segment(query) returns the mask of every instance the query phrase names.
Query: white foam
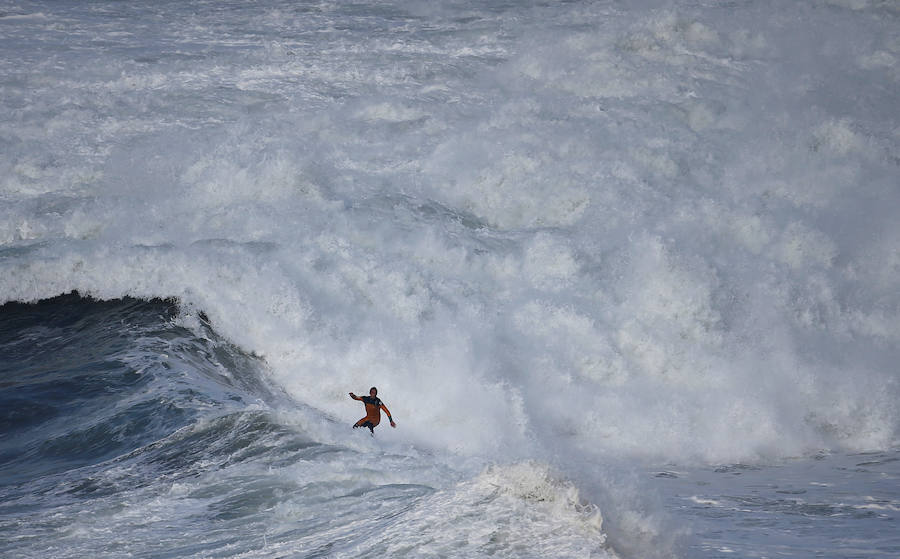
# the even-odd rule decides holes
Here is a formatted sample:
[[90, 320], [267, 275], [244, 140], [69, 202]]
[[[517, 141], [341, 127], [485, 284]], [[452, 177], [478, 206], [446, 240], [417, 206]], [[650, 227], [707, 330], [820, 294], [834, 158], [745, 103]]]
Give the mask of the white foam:
[[44, 20], [48, 18], [48, 16], [42, 12], [34, 12], [36, 13], [18, 14], [6, 14], [0, 15], [0, 19], [7, 20], [28, 20], [33, 19]]
[[[396, 440], [500, 459], [592, 460], [603, 455], [730, 461], [833, 445], [851, 448], [885, 445], [898, 437], [893, 364], [898, 356], [897, 229], [895, 72], [896, 45], [887, 26], [865, 15], [881, 7], [865, 3], [848, 16], [815, 15], [840, 31], [824, 38], [804, 28], [775, 26], [752, 10], [583, 6], [569, 11], [547, 7], [512, 21], [506, 33], [484, 27], [472, 38], [441, 11], [421, 8], [440, 34], [338, 33], [328, 12], [301, 18], [271, 12], [254, 20], [262, 39], [216, 34], [218, 15], [173, 22], [169, 33], [197, 41], [174, 45], [145, 41], [160, 31], [150, 22], [131, 30], [138, 51], [116, 47], [130, 38], [106, 33], [107, 51], [91, 45], [94, 16], [75, 21], [60, 58], [2, 70], [10, 79], [3, 105], [0, 300], [30, 300], [75, 290], [98, 297], [179, 297], [188, 313], [203, 310], [223, 335], [267, 360], [274, 378], [299, 400], [348, 424], [359, 416], [345, 392], [378, 384], [402, 428], [381, 431]], [[36, 19], [16, 21], [14, 28], [52, 46], [60, 38]], [[500, 21], [489, 8], [469, 7], [485, 21]], [[831, 48], [838, 39], [853, 43], [846, 51]], [[857, 86], [857, 71], [872, 79]]]
[[606, 537], [602, 530], [602, 516], [596, 506], [582, 501], [576, 488], [569, 483], [554, 478], [545, 466], [532, 463], [520, 463], [507, 466], [493, 466], [474, 478], [430, 496], [403, 513], [401, 521], [393, 524], [376, 539], [386, 547], [389, 554], [415, 548], [418, 553], [442, 555], [491, 555], [529, 557], [617, 557], [614, 551], [605, 545]]

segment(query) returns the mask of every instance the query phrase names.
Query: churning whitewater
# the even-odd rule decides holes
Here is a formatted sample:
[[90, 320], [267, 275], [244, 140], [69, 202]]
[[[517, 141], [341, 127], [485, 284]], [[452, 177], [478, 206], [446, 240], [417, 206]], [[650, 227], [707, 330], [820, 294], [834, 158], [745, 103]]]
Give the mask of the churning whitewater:
[[[0, 2], [0, 555], [14, 557], [692, 557], [887, 557], [900, 555], [900, 288], [900, 10], [894, 2], [877, 0], [571, 2], [31, 1]], [[363, 409], [347, 393], [366, 394], [374, 384], [398, 426], [352, 430]]]

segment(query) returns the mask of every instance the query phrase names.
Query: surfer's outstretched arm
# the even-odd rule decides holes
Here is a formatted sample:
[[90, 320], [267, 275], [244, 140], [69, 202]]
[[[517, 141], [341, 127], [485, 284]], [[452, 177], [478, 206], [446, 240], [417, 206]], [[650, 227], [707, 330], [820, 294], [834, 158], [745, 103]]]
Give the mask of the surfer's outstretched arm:
[[383, 404], [381, 404], [380, 408], [387, 414], [390, 424], [394, 429], [396, 425], [396, 424], [393, 420], [390, 412], [387, 407]]
[[356, 400], [360, 400], [362, 399], [354, 394], [355, 393], [350, 392], [349, 395], [352, 399]]

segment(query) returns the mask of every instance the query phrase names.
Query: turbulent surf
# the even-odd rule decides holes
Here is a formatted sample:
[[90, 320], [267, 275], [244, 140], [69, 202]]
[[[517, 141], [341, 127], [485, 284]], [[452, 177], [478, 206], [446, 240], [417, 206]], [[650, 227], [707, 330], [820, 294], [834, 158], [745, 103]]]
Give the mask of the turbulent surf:
[[[644, 557], [891, 556], [900, 553], [895, 517], [900, 507], [900, 290], [900, 155], [900, 13], [893, 3], [874, 0], [808, 0], [793, 2], [235, 2], [0, 2], [0, 555], [20, 557]], [[373, 384], [399, 426], [352, 430], [361, 408], [347, 393], [366, 394]]]

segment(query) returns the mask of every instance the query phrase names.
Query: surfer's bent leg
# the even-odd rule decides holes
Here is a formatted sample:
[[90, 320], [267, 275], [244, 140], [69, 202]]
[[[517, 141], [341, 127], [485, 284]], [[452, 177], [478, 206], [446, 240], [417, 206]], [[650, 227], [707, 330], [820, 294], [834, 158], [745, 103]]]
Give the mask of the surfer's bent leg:
[[365, 417], [357, 422], [353, 426], [354, 429], [360, 427], [366, 427], [370, 429], [370, 432], [374, 433], [374, 424], [370, 421], [368, 421]]

